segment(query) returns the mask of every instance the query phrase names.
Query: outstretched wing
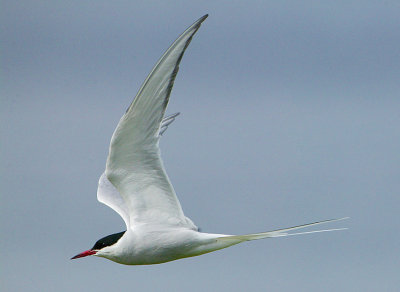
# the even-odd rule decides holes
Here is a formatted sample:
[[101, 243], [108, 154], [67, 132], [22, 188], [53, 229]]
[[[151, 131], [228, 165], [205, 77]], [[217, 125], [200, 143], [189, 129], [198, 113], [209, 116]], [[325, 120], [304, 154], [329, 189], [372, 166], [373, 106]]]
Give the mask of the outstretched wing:
[[[98, 201], [106, 205], [111, 208], [121, 216], [125, 223], [128, 229], [130, 225], [130, 218], [126, 203], [119, 192], [114, 186], [108, 179], [105, 173], [103, 173], [100, 178], [98, 184], [97, 197]], [[175, 119], [180, 113], [176, 113], [164, 118], [162, 121], [160, 129], [160, 136], [166, 131], [168, 127]]]
[[156, 224], [182, 226], [195, 229], [194, 224], [184, 216], [182, 209], [164, 168], [160, 155], [159, 143], [160, 133], [165, 130], [169, 120], [162, 122], [174, 81], [179, 68], [179, 64], [183, 55], [193, 36], [207, 16], [205, 15], [188, 28], [170, 47], [160, 59], [146, 79], [135, 98], [120, 121], [112, 137], [105, 172], [107, 178], [120, 194], [126, 206], [126, 210], [129, 214], [130, 225], [141, 224]]

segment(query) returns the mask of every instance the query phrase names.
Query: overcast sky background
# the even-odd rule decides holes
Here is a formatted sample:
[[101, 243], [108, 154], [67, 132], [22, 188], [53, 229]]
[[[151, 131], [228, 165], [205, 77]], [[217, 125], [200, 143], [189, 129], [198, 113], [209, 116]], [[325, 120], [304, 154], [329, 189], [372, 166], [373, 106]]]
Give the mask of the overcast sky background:
[[[8, 291], [395, 291], [400, 285], [400, 220], [399, 215], [400, 197], [400, 5], [397, 1], [27, 1], [1, 1], [1, 290]], [[162, 138], [161, 145], [165, 165], [186, 214], [205, 232], [241, 234], [271, 230], [326, 219], [350, 216], [351, 220], [329, 225], [333, 227], [350, 227], [347, 231], [248, 242], [214, 253], [155, 266], [122, 266], [96, 256], [70, 262], [69, 257], [89, 248], [101, 237], [125, 229], [123, 222], [117, 214], [96, 200], [97, 180], [104, 169], [110, 137], [118, 121], [154, 64], [175, 38], [197, 19], [207, 13], [211, 14], [194, 38], [183, 59], [167, 111], [182, 113]]]

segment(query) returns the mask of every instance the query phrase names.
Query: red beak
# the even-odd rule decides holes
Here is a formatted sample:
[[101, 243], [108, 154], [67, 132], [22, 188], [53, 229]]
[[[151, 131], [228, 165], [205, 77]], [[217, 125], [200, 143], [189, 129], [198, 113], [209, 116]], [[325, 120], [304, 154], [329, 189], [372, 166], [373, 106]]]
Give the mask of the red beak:
[[93, 250], [88, 250], [86, 251], [85, 251], [71, 258], [71, 259], [75, 259], [88, 256], [96, 254], [97, 252]]

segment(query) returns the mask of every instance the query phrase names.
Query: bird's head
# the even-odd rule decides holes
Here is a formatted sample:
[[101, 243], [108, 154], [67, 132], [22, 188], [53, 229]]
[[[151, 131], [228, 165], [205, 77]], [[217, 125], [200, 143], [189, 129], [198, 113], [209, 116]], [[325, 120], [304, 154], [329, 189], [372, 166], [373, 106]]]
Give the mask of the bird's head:
[[107, 247], [110, 247], [117, 243], [119, 239], [123, 236], [126, 231], [123, 231], [123, 232], [112, 234], [102, 238], [98, 240], [92, 248], [83, 252], [82, 252], [75, 256], [70, 259], [75, 259], [92, 255], [102, 256], [106, 254]]

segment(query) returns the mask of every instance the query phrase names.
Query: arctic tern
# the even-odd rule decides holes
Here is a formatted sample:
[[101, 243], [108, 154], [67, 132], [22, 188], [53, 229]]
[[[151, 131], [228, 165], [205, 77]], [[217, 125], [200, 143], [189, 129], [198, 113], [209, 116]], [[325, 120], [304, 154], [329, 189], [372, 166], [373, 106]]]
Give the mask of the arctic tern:
[[146, 265], [163, 263], [183, 258], [196, 256], [222, 249], [239, 243], [251, 240], [344, 229], [332, 229], [293, 233], [288, 232], [314, 225], [341, 220], [346, 218], [327, 220], [266, 232], [244, 235], [213, 234], [200, 232], [192, 220], [185, 216], [165, 170], [160, 156], [159, 141], [161, 136], [175, 119], [179, 113], [164, 117], [173, 85], [182, 57], [192, 38], [208, 15], [204, 15], [180, 35], [162, 56], [144, 82], [133, 101], [120, 120], [112, 136], [105, 171], [100, 177], [97, 192], [97, 199], [115, 211], [125, 220], [126, 230], [99, 239], [92, 248], [73, 257], [74, 259], [92, 255], [105, 258], [121, 264], [132, 265]]

